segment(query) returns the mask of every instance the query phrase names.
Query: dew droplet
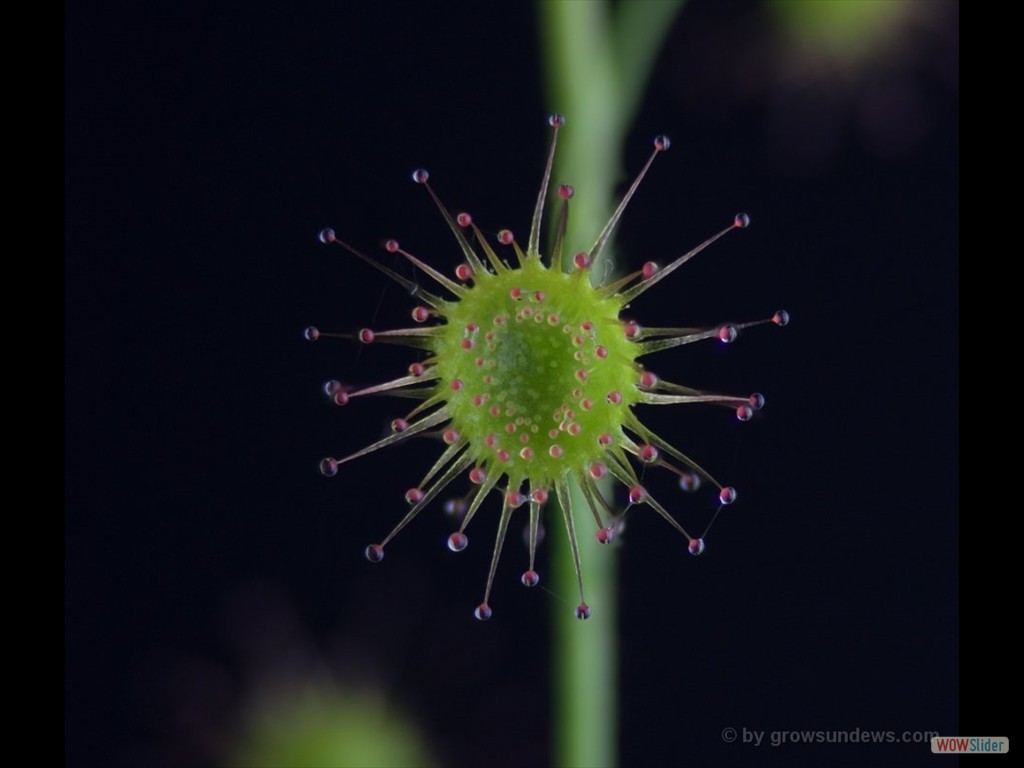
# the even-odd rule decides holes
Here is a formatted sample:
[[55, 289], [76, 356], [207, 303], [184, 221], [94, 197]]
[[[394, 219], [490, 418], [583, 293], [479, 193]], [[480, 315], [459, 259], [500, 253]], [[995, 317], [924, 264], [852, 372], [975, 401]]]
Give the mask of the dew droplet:
[[429, 178], [429, 174], [427, 170], [423, 169], [416, 169], [412, 174], [412, 178], [417, 184], [422, 184], [426, 183]]
[[682, 473], [679, 478], [679, 487], [686, 492], [693, 492], [700, 488], [701, 484], [701, 477], [694, 473]]
[[503, 229], [498, 232], [497, 236], [498, 242], [504, 245], [510, 245], [514, 240], [513, 232], [507, 229]]
[[416, 322], [421, 323], [425, 322], [430, 318], [430, 313], [428, 308], [421, 306], [416, 306], [411, 312], [412, 319]]
[[342, 384], [336, 380], [329, 380], [324, 383], [323, 388], [324, 393], [329, 397], [333, 397], [338, 392], [342, 390]]
[[405, 498], [410, 505], [413, 505], [421, 501], [425, 495], [421, 489], [417, 488], [411, 488], [406, 491]]
[[607, 473], [607, 467], [603, 464], [599, 462], [595, 462], [590, 465], [589, 470], [592, 477], [596, 479], [602, 479]]
[[455, 274], [458, 279], [463, 281], [467, 281], [471, 279], [473, 275], [472, 268], [467, 264], [463, 263], [458, 265], [455, 270]]
[[481, 603], [474, 611], [475, 618], [481, 621], [485, 621], [491, 618], [493, 614], [492, 610], [487, 603]]
[[463, 532], [454, 532], [448, 537], [447, 544], [448, 548], [453, 552], [459, 552], [465, 549], [468, 544], [468, 538]]
[[309, 341], [315, 341], [320, 337], [320, 332], [318, 328], [314, 326], [309, 326], [303, 330], [303, 334], [304, 338]]
[[391, 423], [391, 428], [394, 433], [400, 433], [406, 431], [409, 427], [409, 423], [406, 419], [402, 418], [395, 418]]
[[461, 212], [456, 217], [456, 221], [460, 227], [465, 228], [469, 226], [472, 222], [472, 216], [466, 212]]
[[734, 218], [734, 228], [745, 228], [749, 226], [750, 222], [750, 218], [748, 214], [744, 213], [738, 213]]
[[590, 267], [591, 263], [591, 257], [585, 252], [577, 252], [573, 258], [573, 262], [578, 269], [585, 269]]
[[598, 530], [596, 534], [597, 541], [602, 544], [610, 543], [613, 540], [615, 532], [612, 527], [606, 527]]
[[699, 555], [703, 553], [705, 549], [705, 543], [703, 538], [691, 538], [688, 544], [688, 550], [691, 555]]
[[737, 497], [737, 493], [734, 487], [725, 486], [719, 491], [719, 499], [721, 504], [725, 505], [733, 503]]
[[348, 404], [350, 398], [347, 392], [340, 390], [333, 395], [333, 401], [336, 405], [340, 406], [344, 406]]
[[772, 318], [772, 322], [780, 327], [785, 326], [790, 322], [790, 315], [785, 309], [775, 312]]
[[654, 138], [654, 146], [657, 151], [664, 151], [670, 148], [671, 144], [670, 138], [665, 135], [660, 135]]
[[738, 337], [738, 329], [733, 324], [725, 324], [718, 329], [717, 336], [720, 341], [724, 343], [731, 343]]
[[550, 126], [554, 128], [559, 128], [565, 124], [565, 116], [556, 113], [549, 116], [548, 121]]
[[543, 504], [547, 502], [549, 497], [548, 491], [542, 488], [531, 491], [531, 500], [539, 504]]
[[660, 270], [659, 266], [656, 262], [648, 261], [642, 266], [641, 271], [642, 277], [645, 279], [650, 279]]
[[533, 570], [526, 570], [521, 577], [521, 581], [525, 587], [535, 587], [539, 582], [540, 578], [538, 573]]
[[338, 470], [338, 464], [337, 460], [331, 457], [323, 458], [319, 464], [320, 472], [325, 476], [330, 477], [336, 475]]
[[459, 432], [453, 429], [449, 429], [444, 431], [443, 435], [443, 439], [445, 443], [450, 445], [453, 444], [459, 440], [460, 436]]
[[647, 444], [640, 447], [639, 454], [639, 458], [646, 463], [652, 463], [657, 461], [659, 457], [659, 451], [655, 446]]
[[639, 386], [644, 389], [652, 389], [658, 384], [658, 376], [652, 372], [646, 371], [640, 375]]
[[750, 420], [753, 415], [753, 408], [748, 405], [742, 405], [736, 408], [736, 416], [738, 420], [745, 422]]
[[410, 364], [408, 370], [409, 374], [415, 377], [422, 376], [425, 371], [425, 367], [422, 363], [417, 362]]
[[643, 500], [646, 495], [645, 489], [641, 486], [635, 486], [630, 488], [628, 494], [629, 504], [638, 504]]
[[519, 491], [509, 491], [506, 495], [506, 501], [509, 507], [513, 509], [520, 507], [527, 501], [527, 496]]
[[590, 618], [591, 614], [591, 610], [589, 606], [585, 603], [580, 603], [575, 612], [576, 617], [581, 620], [585, 620]]
[[615, 405], [622, 403], [622, 396], [620, 392], [616, 391], [613, 391], [608, 393], [606, 397], [608, 403]]
[[624, 331], [627, 338], [632, 340], [636, 340], [640, 338], [642, 333], [642, 327], [635, 321], [631, 320], [624, 323]]
[[476, 467], [469, 471], [469, 478], [471, 482], [478, 485], [483, 483], [487, 475], [485, 470], [481, 467]]
[[393, 253], [397, 252], [400, 248], [400, 243], [395, 239], [388, 239], [385, 243], [385, 248], [389, 253]]
[[464, 498], [451, 498], [444, 501], [443, 508], [445, 515], [455, 518], [461, 518], [469, 508]]
[[384, 558], [384, 550], [382, 546], [378, 544], [372, 544], [367, 546], [364, 552], [366, 559], [373, 563], [378, 563]]
[[318, 238], [320, 242], [325, 244], [334, 242], [336, 239], [336, 234], [333, 228], [328, 227], [321, 230], [318, 234]]
[[567, 200], [572, 198], [574, 194], [574, 189], [572, 185], [566, 184], [560, 184], [558, 190], [558, 194], [561, 199]]
[[373, 331], [368, 328], [364, 328], [359, 331], [358, 336], [359, 341], [365, 344], [370, 344], [375, 340], [375, 335]]
[[748, 400], [749, 406], [755, 410], [759, 410], [765, 406], [765, 397], [760, 393], [754, 393], [749, 396]]

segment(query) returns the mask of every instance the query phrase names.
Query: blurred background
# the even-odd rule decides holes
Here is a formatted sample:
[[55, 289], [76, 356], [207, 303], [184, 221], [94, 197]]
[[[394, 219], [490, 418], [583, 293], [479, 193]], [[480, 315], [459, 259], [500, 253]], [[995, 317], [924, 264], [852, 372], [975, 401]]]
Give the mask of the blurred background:
[[[523, 589], [517, 582], [527, 556], [514, 529], [497, 576], [491, 622], [476, 622], [498, 508], [487, 504], [469, 530], [481, 544], [454, 558], [443, 545], [451, 525], [434, 504], [390, 546], [385, 563], [371, 567], [361, 551], [391, 528], [438, 448], [425, 440], [373, 455], [328, 480], [316, 471], [321, 456], [348, 454], [382, 435], [403, 404], [382, 398], [332, 408], [319, 388], [326, 378], [367, 385], [399, 374], [410, 359], [404, 350], [302, 340], [305, 325], [340, 331], [407, 324], [410, 302], [397, 285], [315, 240], [324, 225], [369, 253], [390, 236], [446, 273], [460, 260], [448, 229], [409, 172], [423, 166], [451, 209], [468, 209], [485, 230], [527, 232], [548, 138], [536, 15], [526, 4], [247, 4], [243, 10], [188, 2], [171, 4], [69, 4], [67, 19], [67, 253], [66, 761], [74, 766], [353, 765], [519, 766], [551, 763], [549, 613], [575, 607], [575, 595]], [[617, 250], [620, 268], [672, 259], [746, 210], [753, 220], [638, 301], [634, 314], [646, 324], [692, 326], [759, 318], [786, 307], [793, 324], [752, 330], [728, 347], [695, 345], [651, 358], [659, 375], [691, 386], [768, 397], [760, 417], [743, 425], [723, 410], [655, 409], [644, 420], [740, 493], [699, 559], [655, 516], [635, 515], [620, 542], [620, 762], [624, 765], [917, 765], [932, 761], [927, 744], [756, 746], [743, 743], [743, 731], [869, 730], [958, 732], [958, 6], [951, 2], [863, 2], [876, 12], [822, 21], [815, 2], [691, 2], [673, 22], [622, 154], [623, 184], [641, 166], [657, 133], [673, 137], [623, 219]], [[687, 526], [700, 530], [711, 508], [684, 498], [666, 477], [652, 487]], [[559, 140], [573, 142], [572, 114]]]

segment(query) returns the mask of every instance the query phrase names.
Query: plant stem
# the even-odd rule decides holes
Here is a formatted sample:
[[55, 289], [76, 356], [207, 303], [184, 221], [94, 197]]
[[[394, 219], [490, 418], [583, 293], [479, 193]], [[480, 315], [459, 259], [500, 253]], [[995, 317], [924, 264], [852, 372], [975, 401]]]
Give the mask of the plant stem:
[[[578, 250], [588, 250], [614, 208], [615, 185], [620, 179], [620, 158], [624, 136], [632, 121], [659, 48], [684, 0], [622, 0], [614, 12], [607, 0], [542, 0], [538, 1], [547, 99], [553, 110], [567, 116], [553, 181], [573, 184], [576, 189], [566, 235], [567, 260]], [[553, 616], [553, 764], [560, 767], [613, 768], [618, 762], [618, 663], [617, 562], [611, 547], [598, 545], [594, 536], [582, 533], [579, 544], [585, 576], [586, 599], [593, 609], [592, 618], [583, 623], [575, 618], [571, 604], [556, 602]], [[550, 535], [552, 584], [555, 595], [575, 596], [577, 587], [570, 547], [564, 535]], [[575, 510], [586, 509], [586, 501], [573, 482], [572, 505]], [[611, 274], [610, 266], [594, 264], [594, 275]], [[613, 264], [610, 246], [603, 254]], [[601, 490], [610, 499], [610, 486]]]

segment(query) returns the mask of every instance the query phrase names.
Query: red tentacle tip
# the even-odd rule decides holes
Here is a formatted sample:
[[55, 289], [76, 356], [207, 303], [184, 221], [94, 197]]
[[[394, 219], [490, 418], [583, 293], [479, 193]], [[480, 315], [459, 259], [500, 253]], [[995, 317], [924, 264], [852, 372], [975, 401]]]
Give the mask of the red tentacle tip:
[[576, 609], [575, 614], [578, 619], [583, 620], [589, 619], [591, 615], [591, 610], [589, 606], [585, 603], [581, 602]]
[[521, 577], [521, 581], [525, 587], [534, 587], [539, 583], [540, 579], [539, 574], [535, 571], [531, 569], [524, 572]]
[[468, 544], [468, 538], [463, 532], [454, 532], [448, 537], [447, 544], [448, 548], [453, 552], [460, 552], [466, 548]]
[[738, 337], [738, 330], [735, 325], [727, 324], [720, 327], [717, 332], [717, 336], [720, 341], [724, 343], [731, 343]]
[[372, 544], [367, 546], [364, 552], [366, 559], [373, 563], [378, 563], [384, 558], [384, 550], [382, 546], [378, 544]]
[[493, 614], [492, 610], [488, 604], [485, 602], [479, 605], [474, 611], [475, 618], [481, 621], [485, 621], [491, 618]]

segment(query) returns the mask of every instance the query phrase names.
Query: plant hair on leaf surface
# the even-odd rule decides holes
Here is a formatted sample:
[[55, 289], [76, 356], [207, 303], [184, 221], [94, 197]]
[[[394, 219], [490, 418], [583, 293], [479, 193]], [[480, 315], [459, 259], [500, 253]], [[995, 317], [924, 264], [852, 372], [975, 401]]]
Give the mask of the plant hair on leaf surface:
[[[787, 325], [790, 315], [782, 309], [766, 319], [706, 328], [650, 328], [620, 317], [626, 306], [727, 233], [749, 226], [749, 216], [738, 213], [729, 225], [663, 267], [653, 262], [606, 285], [595, 285], [591, 269], [608, 243], [626, 207], [656, 157], [671, 146], [667, 136], [656, 137], [652, 153], [590, 249], [573, 254], [570, 268], [563, 268], [564, 235], [573, 188], [565, 183], [556, 187], [560, 202], [551, 258], [544, 260], [539, 249], [541, 227], [562, 116], [553, 114], [550, 146], [525, 250], [508, 229], [499, 231], [493, 247], [466, 211], [451, 215], [432, 188], [426, 170], [413, 171], [412, 179], [425, 188], [455, 236], [464, 259], [449, 278], [390, 239], [384, 249], [405, 259], [437, 283], [433, 293], [339, 239], [333, 228], [320, 231], [320, 242], [341, 248], [402, 285], [418, 303], [412, 310], [413, 327], [388, 330], [364, 328], [353, 334], [325, 333], [310, 325], [303, 334], [310, 342], [326, 336], [346, 338], [362, 344], [397, 343], [420, 351], [420, 356], [400, 378], [364, 388], [349, 388], [332, 379], [323, 390], [338, 405], [347, 405], [353, 398], [381, 394], [414, 399], [418, 404], [392, 423], [392, 434], [343, 458], [325, 457], [319, 465], [323, 475], [334, 476], [350, 461], [421, 435], [439, 439], [445, 448], [417, 485], [406, 490], [407, 512], [381, 541], [365, 548], [370, 562], [382, 561], [387, 544], [458, 478], [469, 478], [469, 494], [444, 505], [461, 519], [447, 546], [456, 553], [469, 543], [466, 529], [492, 491], [502, 498], [501, 512], [483, 599], [473, 612], [481, 621], [491, 617], [490, 597], [505, 536], [513, 513], [522, 508], [528, 515], [529, 564], [520, 581], [534, 587], [541, 579], [534, 566], [542, 508], [555, 497], [561, 508], [572, 551], [580, 601], [575, 614], [583, 620], [591, 614], [585, 599], [574, 509], [570, 497], [570, 483], [578, 483], [602, 544], [613, 540], [631, 506], [646, 504], [686, 539], [690, 554], [703, 553], [707, 531], [723, 507], [736, 500], [737, 493], [644, 425], [634, 412], [634, 405], [713, 404], [730, 408], [741, 421], [748, 421], [766, 403], [763, 395], [735, 396], [710, 393], [662, 380], [639, 361], [654, 353], [706, 339], [730, 344], [746, 328], [764, 324]], [[706, 481], [716, 487], [718, 507], [703, 533], [694, 537], [644, 487], [636, 470], [657, 466], [676, 474], [682, 490], [694, 490]], [[600, 481], [607, 476], [626, 488], [626, 505], [617, 504]]]

